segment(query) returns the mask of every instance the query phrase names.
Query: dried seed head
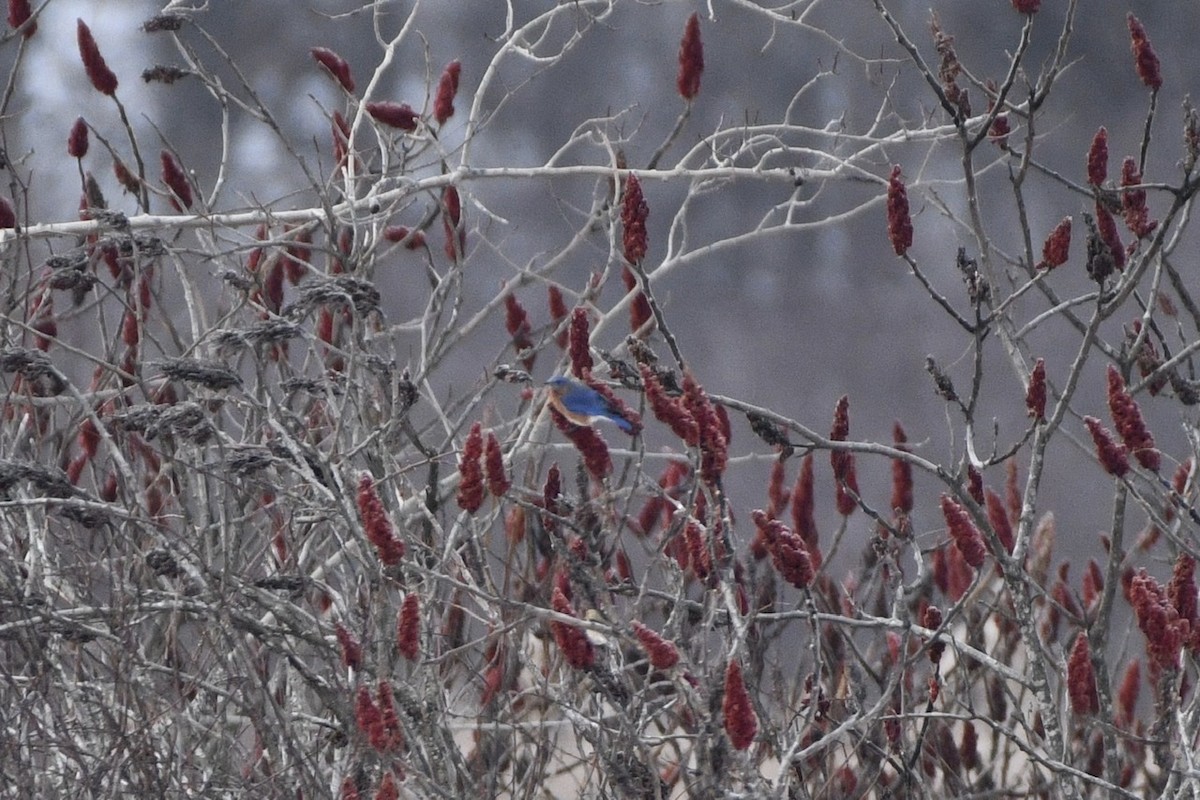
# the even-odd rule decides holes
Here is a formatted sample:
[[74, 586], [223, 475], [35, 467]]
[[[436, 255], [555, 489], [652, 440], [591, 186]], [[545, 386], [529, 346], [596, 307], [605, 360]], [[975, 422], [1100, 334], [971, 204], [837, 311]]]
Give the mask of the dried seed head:
[[112, 96], [118, 87], [118, 80], [103, 58], [89, 28], [81, 19], [77, 19], [77, 41], [82, 61], [87, 75], [96, 90], [103, 94]]
[[361, 668], [363, 653], [361, 645], [343, 625], [338, 622], [335, 626], [335, 634], [340, 647], [342, 663], [347, 667], [356, 670]]
[[1135, 69], [1143, 84], [1154, 91], [1158, 90], [1162, 84], [1160, 64], [1141, 22], [1130, 12], [1127, 16], [1127, 22], [1131, 37], [1131, 49], [1135, 59]]
[[[1121, 194], [1121, 201], [1123, 216], [1128, 228], [1139, 239], [1148, 237], [1157, 227], [1158, 223], [1149, 219], [1149, 213], [1146, 203], [1146, 191], [1142, 189], [1125, 189]], [[1142, 183], [1142, 176], [1133, 157], [1125, 157], [1122, 167], [1121, 187], [1137, 186]]]
[[481, 457], [483, 453], [483, 440], [480, 422], [474, 422], [465, 441], [459, 464], [460, 482], [456, 497], [459, 507], [470, 513], [476, 512], [482, 505], [484, 497], [484, 478], [481, 463]]
[[566, 349], [569, 335], [568, 326], [563, 324], [570, 312], [566, 304], [561, 288], [554, 284], [550, 284], [548, 288], [548, 305], [551, 318], [558, 331], [555, 336], [555, 342], [560, 349]]
[[338, 82], [347, 93], [353, 94], [355, 87], [355, 83], [351, 75], [350, 68], [345, 59], [330, 49], [322, 47], [314, 47], [310, 51], [313, 58], [330, 73], [333, 78]]
[[584, 378], [589, 374], [594, 365], [589, 346], [589, 323], [587, 311], [583, 306], [577, 306], [572, 313], [572, 317], [569, 329], [569, 351], [572, 367], [572, 373], [579, 378]]
[[893, 169], [889, 178], [887, 194], [887, 219], [889, 238], [896, 254], [901, 257], [913, 244], [913, 227], [911, 221], [905, 184], [901, 179], [901, 169], [897, 164]]
[[[892, 489], [891, 506], [894, 512], [909, 514], [913, 509], [913, 474], [911, 464], [902, 459], [892, 459]], [[896, 449], [905, 452], [910, 452], [907, 442], [907, 436], [900, 423], [896, 420], [893, 427], [893, 436]]]
[[1012, 553], [1015, 545], [1015, 536], [1002, 499], [992, 489], [987, 489], [985, 493], [986, 509], [989, 522], [1008, 555]]
[[535, 346], [532, 336], [532, 328], [526, 311], [515, 295], [511, 293], [505, 296], [505, 307], [506, 311], [505, 324], [506, 329], [510, 336], [514, 352], [519, 355], [523, 353], [531, 354], [522, 358], [522, 365], [526, 371], [532, 371], [535, 359], [532, 353]]
[[1100, 187], [1107, 177], [1108, 152], [1107, 133], [1106, 128], [1102, 126], [1097, 131], [1089, 147], [1086, 164], [1088, 181], [1093, 187]]
[[461, 70], [461, 63], [457, 60], [453, 60], [446, 66], [440, 78], [434, 105], [434, 117], [439, 125], [443, 125], [455, 113], [454, 101], [459, 85]]
[[1042, 261], [1037, 267], [1041, 268], [1052, 269], [1063, 264], [1068, 260], [1072, 223], [1072, 218], [1068, 216], [1058, 223], [1046, 239], [1043, 246]]
[[408, 661], [415, 661], [420, 653], [420, 598], [414, 591], [406, 595], [398, 614], [397, 627], [397, 649]]
[[982, 566], [986, 552], [982, 536], [963, 507], [947, 495], [942, 495], [941, 506], [950, 535], [967, 564], [976, 569]]
[[1090, 434], [1097, 449], [1097, 456], [1102, 466], [1108, 473], [1117, 477], [1122, 477], [1129, 469], [1128, 461], [1124, 446], [1116, 444], [1112, 439], [1111, 435], [1096, 418], [1087, 416], [1082, 419]]
[[1164, 670], [1178, 668], [1182, 647], [1190, 632], [1187, 620], [1182, 619], [1162, 588], [1154, 578], [1141, 569], [1130, 581], [1129, 596], [1140, 628], [1147, 638], [1147, 651], [1153, 669]]
[[191, 207], [193, 202], [192, 188], [182, 167], [174, 155], [166, 150], [162, 150], [160, 156], [163, 183], [169, 188], [173, 195], [171, 202], [173, 207], [178, 211]]
[[1046, 376], [1044, 359], [1038, 358], [1031, 373], [1025, 400], [1028, 415], [1034, 418], [1035, 422], [1045, 420], [1046, 398]]
[[489, 431], [485, 447], [485, 457], [484, 461], [488, 491], [496, 498], [504, 496], [512, 485], [504, 465], [503, 454], [500, 444], [494, 433]]
[[644, 257], [648, 248], [648, 237], [646, 225], [649, 210], [640, 186], [640, 182], [635, 174], [629, 174], [625, 184], [621, 216], [623, 228], [623, 252], [626, 260], [631, 263], [639, 263]]
[[1139, 406], [1127, 392], [1124, 380], [1114, 366], [1109, 365], [1107, 369], [1107, 396], [1110, 412], [1117, 430], [1128, 453], [1132, 454], [1144, 468], [1157, 472], [1161, 465], [1161, 455], [1155, 448], [1155, 442], [1142, 417]]
[[1038, 12], [1041, 0], [1012, 0], [1013, 7], [1020, 13], [1030, 15]]
[[698, 14], [694, 13], [689, 17], [681, 43], [679, 54], [679, 71], [677, 79], [677, 88], [681, 96], [688, 101], [692, 100], [699, 91], [701, 74], [704, 68], [703, 47], [701, 40]]
[[733, 747], [737, 750], [745, 750], [752, 744], [757, 731], [757, 719], [748, 693], [746, 689], [740, 665], [737, 661], [730, 661], [726, 669], [722, 707], [725, 730]]
[[1092, 666], [1090, 647], [1086, 634], [1081, 631], [1076, 637], [1067, 664], [1067, 689], [1073, 711], [1078, 715], [1084, 716], [1096, 713], [1099, 707], [1096, 682]]
[[365, 103], [366, 110], [375, 120], [383, 124], [409, 132], [416, 130], [419, 118], [419, 114], [407, 104], [387, 101]]
[[398, 564], [405, 554], [404, 542], [396, 538], [394, 529], [380, 498], [374, 482], [370, 475], [365, 472], [360, 475], [357, 496], [357, 503], [367, 538], [376, 549], [381, 562], [387, 566]]
[[582, 457], [587, 470], [597, 481], [601, 481], [613, 472], [613, 464], [605, 440], [590, 426], [575, 425], [551, 406], [550, 411], [552, 419], [561, 432], [572, 442]]
[[83, 117], [78, 117], [72, 127], [68, 139], [67, 149], [70, 156], [77, 159], [82, 159], [87, 153], [89, 145], [88, 127]]
[[669, 669], [677, 664], [679, 659], [679, 652], [674, 644], [640, 622], [635, 620], [632, 624], [633, 630], [654, 669], [664, 670]]
[[[555, 641], [569, 665], [578, 670], [589, 670], [595, 664], [595, 650], [590, 640], [581, 628], [557, 621], [550, 622]], [[552, 607], [557, 613], [573, 617], [578, 617], [570, 602], [561, 589], [556, 587], [552, 594]]]
[[15, 30], [29, 22], [22, 32], [22, 36], [27, 39], [35, 34], [37, 30], [37, 21], [28, 22], [32, 15], [30, 0], [8, 0], [8, 24]]

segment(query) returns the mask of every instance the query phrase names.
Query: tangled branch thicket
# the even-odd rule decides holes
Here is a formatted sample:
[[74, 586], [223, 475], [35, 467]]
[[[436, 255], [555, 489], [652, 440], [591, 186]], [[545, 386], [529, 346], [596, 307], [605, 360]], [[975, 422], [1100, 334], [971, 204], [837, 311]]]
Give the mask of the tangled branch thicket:
[[[1189, 243], [1200, 117], [1162, 72], [1168, 60], [1136, 17], [1108, 19], [1131, 44], [1121, 55], [1146, 94], [1142, 141], [1111, 171], [1106, 127], [1087, 143], [1062, 142], [1060, 82], [1074, 62], [1102, 58], [1073, 39], [1078, 2], [996, 1], [1009, 25], [988, 44], [1008, 61], [992, 81], [978, 74], [936, 14], [914, 30], [883, 0], [855, 4], [894, 45], [882, 55], [813, 22], [817, 0], [776, 11], [738, 0], [706, 13], [607, 0], [575, 0], [523, 19], [515, 3], [473, 69], [429, 61], [424, 97], [390, 96], [395, 60], [438, 42], [419, 4], [369, 3], [353, 15], [308, 17], [320, 32], [357, 24], [370, 34], [353, 65], [331, 47], [314, 47], [308, 67], [337, 98], [319, 106], [330, 131], [322, 142], [297, 140], [208, 25], [224, 10], [171, 3], [140, 34], [176, 54], [142, 76], [164, 93], [202, 87], [220, 131], [201, 171], [125, 98], [131, 77], [114, 71], [89, 19], [77, 21], [78, 64], [108, 117], [59, 121], [54, 143], [21, 152], [27, 117], [14, 99], [56, 4], [10, 0], [5, 48], [12, 66], [0, 115], [9, 190], [1, 205], [3, 302], [0, 347], [0, 782], [17, 796], [592, 797], [1179, 797], [1196, 795], [1199, 511], [1194, 507], [1199, 309]], [[929, 402], [945, 406], [947, 458], [896, 428], [883, 442], [855, 433], [853, 395], [824, 410], [772, 407], [721, 392], [723, 366], [681, 333], [668, 279], [752, 244], [868, 218], [880, 252], [910, 277], [903, 302], [933, 307], [957, 330], [960, 363], [927, 362]], [[495, 164], [507, 145], [504, 112], [593, 37], [675, 12], [680, 38], [658, 48], [679, 103], [659, 140], [631, 109], [583, 120], [544, 162]], [[694, 114], [706, 101], [705, 45], [735, 21], [769, 27], [773, 47], [824, 48], [826, 59], [785, 103], [699, 133]], [[1110, 524], [1074, 572], [1054, 549], [1056, 526], [1075, 512], [1043, 501], [1064, 453], [1084, 454], [1096, 503], [1111, 503]], [[253, 125], [277, 142], [287, 194], [252, 206], [229, 161], [238, 132]], [[526, 258], [503, 230], [510, 213], [495, 185], [541, 197], [533, 213], [571, 223], [554, 250]], [[801, 124], [793, 107], [849, 74], [876, 92], [874, 116]], [[707, 199], [746, 189], [778, 200], [738, 230], [701, 224]], [[601, 394], [581, 426], [548, 405], [542, 379], [567, 373]], [[78, 169], [79, 209], [46, 210], [42, 175], [63, 158]], [[1017, 433], [986, 422], [995, 405], [1025, 403], [1028, 423]], [[1183, 138], [1159, 119], [1160, 100], [1182, 109]], [[891, 466], [891, 488], [859, 481], [875, 461]], [[1040, 154], [1064, 146], [1076, 156], [1070, 173]], [[771, 459], [770, 483], [745, 489], [754, 465]], [[1183, 420], [1152, 432], [1151, 403]], [[394, 295], [396, 263], [404, 265], [403, 304]], [[567, 264], [596, 265], [577, 282]]]

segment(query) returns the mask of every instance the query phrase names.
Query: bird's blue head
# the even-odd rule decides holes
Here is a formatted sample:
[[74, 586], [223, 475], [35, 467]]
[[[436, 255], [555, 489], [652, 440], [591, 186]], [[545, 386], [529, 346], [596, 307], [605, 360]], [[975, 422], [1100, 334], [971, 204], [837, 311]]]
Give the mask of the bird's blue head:
[[573, 382], [569, 377], [563, 376], [557, 376], [546, 381], [546, 386], [556, 393], [560, 394], [572, 388]]

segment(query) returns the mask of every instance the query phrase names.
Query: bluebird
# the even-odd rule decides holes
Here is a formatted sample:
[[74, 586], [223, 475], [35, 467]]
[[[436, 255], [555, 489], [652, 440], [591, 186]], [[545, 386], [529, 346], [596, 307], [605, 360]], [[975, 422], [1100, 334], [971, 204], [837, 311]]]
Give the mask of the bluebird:
[[589, 426], [601, 420], [611, 421], [623, 431], [630, 434], [635, 433], [635, 426], [610, 404], [609, 400], [595, 390], [580, 382], [565, 376], [559, 376], [546, 381], [550, 391], [549, 403], [567, 419], [576, 425]]

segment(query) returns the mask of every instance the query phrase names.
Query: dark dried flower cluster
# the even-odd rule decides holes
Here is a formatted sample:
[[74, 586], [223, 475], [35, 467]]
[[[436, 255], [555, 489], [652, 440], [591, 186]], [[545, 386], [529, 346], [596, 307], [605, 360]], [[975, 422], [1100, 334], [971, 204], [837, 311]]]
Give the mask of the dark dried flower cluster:
[[1077, 634], [1067, 662], [1067, 689], [1072, 708], [1077, 715], [1085, 716], [1095, 714], [1099, 708], [1096, 680], [1092, 665], [1090, 645], [1086, 634], [1082, 631]]
[[623, 228], [622, 244], [624, 258], [631, 264], [640, 263], [646, 254], [648, 247], [648, 235], [646, 225], [649, 209], [636, 174], [630, 173], [626, 179], [622, 202], [621, 220]]
[[172, 193], [171, 202], [176, 211], [181, 211], [191, 208], [193, 201], [192, 187], [180, 163], [170, 151], [162, 150], [160, 156], [163, 182]]
[[733, 747], [737, 750], [745, 750], [752, 744], [757, 731], [758, 723], [749, 694], [746, 688], [739, 662], [732, 659], [726, 667], [722, 710], [725, 730]]
[[1082, 419], [1090, 434], [1097, 449], [1097, 456], [1106, 472], [1120, 478], [1128, 472], [1129, 466], [1126, 452], [1124, 446], [1117, 444], [1113, 441], [1110, 433], [1097, 418], [1086, 416]]
[[656, 419], [669, 426], [673, 433], [689, 446], [696, 446], [700, 443], [698, 422], [692, 415], [681, 398], [668, 395], [654, 371], [648, 365], [642, 364], [638, 366], [642, 376], [646, 398]]
[[385, 772], [373, 797], [373, 800], [399, 800], [399, 788], [396, 784], [396, 781], [393, 772]]
[[1015, 536], [1010, 519], [1001, 497], [989, 488], [985, 492], [985, 501], [988, 518], [993, 530], [1007, 553], [1012, 554], [1015, 544]]
[[1155, 445], [1153, 437], [1147, 429], [1137, 404], [1127, 392], [1124, 380], [1114, 366], [1109, 365], [1107, 369], [1107, 396], [1110, 412], [1117, 430], [1128, 453], [1133, 455], [1144, 468], [1157, 472], [1161, 465], [1161, 456]]
[[613, 472], [613, 464], [605, 441], [593, 427], [577, 425], [570, 421], [555, 409], [550, 407], [551, 417], [557, 427], [572, 443], [582, 456], [587, 470], [596, 480], [601, 481]]
[[647, 656], [652, 667], [661, 670], [668, 670], [679, 662], [679, 653], [675, 644], [665, 639], [659, 634], [649, 628], [639, 621], [635, 620], [632, 625], [635, 634]]
[[349, 162], [351, 127], [340, 111], [334, 110], [331, 120], [331, 131], [335, 168], [339, 170], [344, 169]]
[[638, 278], [629, 267], [622, 267], [622, 280], [628, 293], [635, 294], [630, 303], [630, 319], [631, 331], [635, 334], [648, 335], [650, 328], [646, 326], [653, 320], [653, 312], [648, 299], [644, 293], [638, 289]]
[[1131, 49], [1135, 59], [1135, 68], [1138, 76], [1145, 86], [1155, 91], [1161, 88], [1162, 82], [1159, 59], [1155, 53], [1141, 22], [1131, 12], [1127, 14], [1127, 22], [1131, 37]]
[[957, 84], [957, 78], [962, 73], [962, 68], [953, 45], [954, 37], [947, 34], [941, 29], [939, 21], [935, 13], [931, 20], [931, 30], [939, 57], [938, 77], [946, 100], [953, 109], [955, 120], [964, 120], [971, 116], [971, 108], [968, 91]]
[[1123, 727], [1128, 727], [1132, 725], [1135, 718], [1141, 683], [1141, 668], [1139, 659], [1133, 659], [1126, 670], [1117, 693], [1117, 724]]
[[345, 59], [330, 49], [322, 47], [313, 47], [310, 52], [312, 56], [321, 66], [325, 68], [347, 93], [353, 94], [355, 90], [355, 83], [351, 75], [350, 68]]
[[561, 289], [555, 284], [550, 284], [548, 288], [548, 307], [552, 322], [557, 331], [555, 338], [555, 342], [560, 349], [566, 349], [568, 342], [569, 333], [568, 326], [563, 324], [570, 312], [567, 306]]
[[81, 19], [77, 19], [77, 42], [85, 72], [96, 90], [101, 93], [110, 96], [114, 95], [118, 85], [118, 79], [106, 63], [101, 54], [89, 27]]
[[511, 339], [514, 352], [519, 356], [525, 352], [527, 354], [520, 359], [525, 371], [532, 371], [535, 360], [533, 349], [535, 345], [532, 336], [532, 327], [526, 311], [514, 294], [510, 293], [505, 296], [505, 327]]
[[[893, 511], [903, 514], [909, 514], [913, 509], [914, 502], [913, 493], [913, 474], [911, 464], [902, 459], [892, 459], [891, 465], [892, 479], [892, 486], [891, 507]], [[893, 438], [895, 448], [903, 452], [912, 452], [907, 444], [907, 436], [900, 422], [896, 421], [893, 426]]]
[[650, 496], [639, 513], [635, 532], [641, 536], [648, 536], [662, 522], [667, 511], [671, 506], [667, 498], [677, 499], [680, 494], [680, 485], [687, 476], [689, 471], [685, 461], [669, 461], [657, 482], [660, 491]]
[[1168, 670], [1178, 668], [1181, 650], [1191, 633], [1188, 621], [1182, 618], [1157, 581], [1142, 568], [1132, 579], [1129, 586], [1129, 597], [1140, 628], [1147, 638], [1147, 650], [1153, 670]]
[[[583, 629], [573, 625], [555, 620], [550, 623], [555, 641], [570, 667], [580, 670], [590, 669], [595, 664], [595, 653], [593, 645]], [[555, 587], [552, 594], [552, 607], [555, 612], [572, 617], [578, 617], [569, 600], [560, 587]]]
[[690, 101], [696, 96], [700, 87], [700, 79], [704, 68], [703, 47], [701, 39], [698, 13], [693, 13], [687, 21], [679, 52], [679, 70], [677, 80], [677, 89], [683, 98]]
[[569, 328], [569, 354], [572, 367], [572, 373], [578, 378], [583, 378], [589, 375], [594, 365], [589, 346], [590, 338], [589, 321], [586, 309], [582, 306], [577, 306], [572, 313], [571, 322]]
[[77, 159], [81, 159], [86, 156], [89, 146], [89, 136], [87, 124], [83, 117], [78, 117], [74, 123], [69, 134], [67, 149], [70, 156]]
[[379, 680], [376, 693], [378, 704], [367, 686], [359, 686], [356, 694], [355, 715], [358, 728], [367, 738], [372, 747], [381, 753], [394, 752], [403, 748], [405, 740], [395, 708], [394, 698], [391, 686], [386, 680]]
[[1087, 245], [1087, 272], [1096, 283], [1101, 283], [1116, 270], [1123, 270], [1126, 263], [1126, 255], [1121, 240], [1121, 234], [1117, 232], [1117, 224], [1111, 213], [1102, 203], [1097, 203], [1095, 220], [1085, 212], [1084, 221], [1088, 226]]
[[765, 512], [767, 516], [773, 519], [778, 518], [786, 511], [791, 498], [790, 492], [785, 488], [786, 472], [784, 459], [776, 459], [772, 464], [771, 472], [769, 477], [767, 489], [768, 506]]
[[941, 495], [941, 509], [951, 537], [966, 563], [973, 568], [978, 569], [983, 565], [986, 549], [982, 536], [974, 524], [966, 510], [948, 495]]
[[1072, 218], [1068, 216], [1058, 223], [1045, 240], [1042, 253], [1042, 261], [1037, 267], [1041, 268], [1052, 269], [1063, 264], [1068, 260], [1072, 225]]
[[698, 445], [701, 452], [701, 479], [710, 486], [718, 485], [727, 465], [728, 453], [728, 437], [725, 426], [716, 408], [711, 402], [703, 388], [689, 370], [684, 374], [683, 387], [683, 405], [697, 425]]
[[792, 518], [794, 530], [804, 544], [815, 569], [819, 568], [823, 559], [820, 549], [819, 537], [815, 517], [815, 507], [813, 453], [809, 452], [802, 460], [801, 468], [792, 492]]
[[[943, 614], [937, 606], [928, 605], [922, 615], [921, 623], [924, 628], [935, 631], [941, 627], [943, 620]], [[928, 654], [931, 664], [938, 665], [945, 649], [945, 641], [935, 640], [929, 643]]]
[[466, 230], [462, 217], [462, 209], [460, 195], [455, 186], [448, 186], [443, 190], [442, 201], [442, 220], [445, 237], [444, 250], [448, 258], [453, 261], [465, 256], [466, 242]]
[[1041, 0], [1012, 0], [1013, 7], [1020, 13], [1030, 15], [1037, 13], [1040, 8]]
[[543, 508], [546, 513], [542, 515], [543, 525], [548, 533], [556, 534], [558, 530], [558, 520], [554, 518], [563, 513], [560, 507], [561, 487], [561, 475], [557, 462], [553, 462], [548, 470], [547, 476], [543, 489]]
[[1025, 400], [1028, 415], [1033, 417], [1035, 421], [1041, 421], [1045, 419], [1046, 404], [1047, 398], [1046, 376], [1044, 359], [1038, 358], [1031, 372]]
[[382, 563], [389, 566], [398, 564], [405, 554], [405, 546], [402, 540], [396, 538], [392, 524], [384, 508], [371, 475], [364, 472], [359, 479], [357, 498], [357, 504], [367, 538], [375, 548]]
[[804, 589], [810, 586], [815, 576], [814, 567], [807, 548], [801, 538], [778, 520], [769, 518], [763, 511], [757, 509], [752, 512], [752, 518], [765, 545], [772, 558], [772, 564], [781, 577], [796, 588]]
[[339, 645], [343, 665], [351, 669], [357, 670], [361, 668], [363, 655], [362, 646], [344, 626], [339, 623], [335, 625], [335, 635]]
[[1086, 164], [1086, 172], [1089, 184], [1095, 187], [1102, 186], [1107, 177], [1108, 155], [1107, 130], [1102, 126], [1097, 131], [1089, 147]]
[[391, 225], [384, 228], [381, 234], [385, 240], [393, 243], [402, 244], [409, 250], [418, 250], [426, 245], [425, 233], [418, 229], [414, 230], [402, 225]]
[[420, 115], [406, 103], [398, 103], [389, 101], [366, 102], [365, 107], [371, 117], [382, 124], [408, 132], [416, 131]]
[[1196, 562], [1192, 556], [1185, 552], [1181, 552], [1176, 560], [1171, 578], [1166, 589], [1166, 596], [1182, 620], [1188, 621], [1189, 627], [1187, 646], [1195, 652], [1200, 650], [1200, 603], [1195, 575]]
[[[1147, 391], [1152, 396], [1157, 396], [1169, 382], [1171, 370], [1155, 373], [1163, 365], [1163, 361], [1151, 337], [1145, 337], [1136, 350], [1135, 360], [1140, 376], [1144, 379], [1154, 376], [1147, 385]], [[1132, 324], [1132, 330], [1127, 332], [1126, 341], [1131, 347], [1141, 333], [1142, 328], [1140, 320], [1135, 319]]]
[[[1139, 239], [1148, 237], [1157, 227], [1158, 223], [1149, 219], [1149, 213], [1146, 203], [1146, 190], [1126, 188], [1121, 195], [1123, 216], [1127, 227]], [[1133, 157], [1126, 157], [1123, 161], [1121, 183], [1122, 187], [1132, 187], [1142, 183], [1142, 176]]]
[[[10, 27], [16, 30], [29, 21], [32, 15], [30, 0], [9, 0], [7, 20]], [[35, 34], [37, 30], [38, 23], [35, 19], [27, 25], [22, 32], [22, 36], [27, 39]]]
[[472, 426], [465, 441], [458, 467], [460, 476], [460, 481], [456, 496], [456, 500], [460, 508], [470, 513], [475, 513], [482, 505], [484, 497], [484, 478], [481, 463], [481, 457], [483, 453], [483, 441], [481, 423], [475, 422]]
[[[997, 113], [988, 132], [989, 139], [1000, 149], [1006, 151], [1008, 147], [1008, 137], [1011, 131], [1008, 115], [1004, 113]], [[991, 113], [995, 108], [997, 98], [997, 88], [994, 82], [990, 78], [986, 83], [988, 94], [988, 112]]]
[[421, 626], [420, 605], [420, 598], [415, 592], [411, 592], [405, 596], [397, 617], [397, 651], [409, 661], [415, 661], [420, 653], [420, 630]]
[[454, 101], [458, 90], [461, 71], [461, 63], [457, 60], [452, 60], [445, 68], [440, 78], [434, 104], [434, 117], [439, 125], [443, 125], [455, 112]]
[[887, 219], [889, 238], [896, 254], [902, 257], [913, 244], [913, 227], [911, 221], [905, 184], [901, 179], [901, 169], [897, 164], [892, 170], [888, 183], [887, 198]]
[[493, 431], [489, 431], [486, 441], [485, 448], [484, 462], [488, 491], [495, 497], [499, 498], [504, 496], [508, 491], [511, 485], [504, 463], [503, 453], [499, 442]]
[[[857, 483], [856, 462], [853, 453], [845, 450], [833, 449], [829, 453], [835, 481], [837, 511], [844, 516], [848, 516], [856, 509], [859, 490]], [[837, 402], [833, 424], [831, 429], [830, 438], [834, 442], [847, 441], [849, 432], [848, 396], [844, 395]]]

